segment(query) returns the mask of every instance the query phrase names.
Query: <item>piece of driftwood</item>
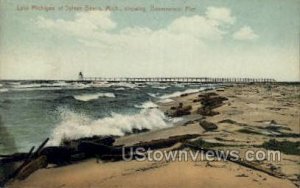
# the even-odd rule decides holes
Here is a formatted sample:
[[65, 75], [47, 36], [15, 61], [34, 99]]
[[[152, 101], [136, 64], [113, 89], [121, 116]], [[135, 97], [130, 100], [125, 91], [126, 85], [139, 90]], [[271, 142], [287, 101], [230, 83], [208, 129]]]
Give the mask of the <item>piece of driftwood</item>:
[[216, 112], [212, 110], [216, 108], [217, 108], [223, 105], [224, 103], [222, 102], [229, 99], [225, 98], [227, 97], [219, 96], [215, 93], [207, 93], [197, 96], [201, 99], [198, 100], [201, 102], [202, 106], [197, 110], [198, 114], [200, 114], [204, 116], [213, 116], [219, 114], [219, 112]]
[[3, 179], [0, 182], [0, 187], [4, 186], [10, 179], [15, 178], [22, 168], [28, 164], [29, 163], [33, 153], [35, 147], [33, 146], [26, 155], [26, 157], [24, 157], [24, 159], [23, 163], [12, 172]]
[[[48, 163], [52, 164], [61, 165], [65, 165], [70, 163], [76, 161], [82, 160], [90, 157], [94, 157], [96, 155], [100, 155], [116, 152], [122, 151], [121, 150], [117, 148], [112, 146], [115, 141], [116, 136], [94, 136], [92, 137], [87, 137], [74, 140], [67, 140], [63, 141], [61, 146], [53, 146], [44, 148], [41, 152], [41, 155], [45, 155], [48, 159]], [[107, 148], [111, 148], [109, 149], [107, 151]]]
[[79, 153], [73, 153], [70, 158], [71, 158], [71, 162], [75, 162], [83, 160], [88, 158], [88, 157], [85, 153], [81, 152], [77, 152]]
[[98, 155], [96, 156], [109, 155], [107, 154], [113, 155], [117, 154], [117, 155], [121, 154], [122, 150], [122, 148], [121, 147], [117, 147], [109, 146], [103, 144], [86, 141], [82, 142], [78, 145], [78, 151], [84, 153], [88, 156], [93, 156]]
[[112, 161], [123, 160], [124, 154], [126, 158], [138, 155], [135, 153], [131, 153], [133, 148], [134, 149], [142, 146], [145, 150], [150, 149], [154, 150], [157, 149], [170, 147], [174, 145], [179, 142], [185, 143], [187, 140], [199, 137], [201, 135], [195, 134], [189, 134], [187, 135], [174, 136], [164, 139], [154, 140], [147, 142], [142, 142], [135, 144], [131, 146], [124, 147], [120, 146], [113, 146], [114, 140], [115, 142], [115, 137], [107, 136], [109, 137], [96, 137], [79, 139], [68, 143], [64, 143], [63, 146], [55, 146], [45, 147], [45, 146], [49, 139], [48, 138], [39, 146], [34, 153], [34, 146], [24, 157], [24, 154], [18, 155], [19, 154], [8, 156], [7, 161], [13, 161], [21, 159], [23, 162], [19, 167], [4, 180], [1, 182], [1, 186], [5, 184], [9, 179], [17, 178], [18, 179], [24, 179], [37, 170], [46, 167], [49, 163], [53, 164], [62, 165], [92, 157], [96, 157], [103, 160]]
[[200, 136], [199, 134], [186, 134], [188, 135], [173, 136], [166, 139], [153, 140], [148, 142], [141, 142], [134, 145], [131, 147], [139, 148], [137, 147], [141, 147], [145, 149], [153, 149], [151, 150], [165, 148], [170, 147], [174, 145], [179, 142], [183, 142], [190, 139], [196, 138]]
[[124, 153], [111, 155], [103, 155], [100, 157], [98, 157], [102, 160], [109, 161], [120, 161], [126, 159], [137, 159], [135, 158], [140, 156], [133, 151], [132, 153], [128, 150], [124, 150]]
[[199, 137], [201, 135], [195, 134], [189, 134], [187, 135], [175, 136], [164, 139], [154, 140], [147, 142], [142, 142], [129, 146], [123, 148], [118, 146], [107, 146], [107, 145], [90, 142], [81, 142], [78, 147], [78, 151], [85, 154], [87, 156], [92, 157], [90, 156], [95, 156], [103, 160], [121, 160], [124, 154], [125, 155], [131, 155], [131, 151], [136, 149], [138, 148], [142, 148], [146, 150], [151, 149], [153, 150], [158, 149], [170, 147], [174, 145], [179, 142], [183, 142], [187, 140]]
[[32, 157], [35, 158], [39, 156], [41, 151], [42, 151], [44, 147], [47, 143], [49, 140], [49, 138], [47, 138], [43, 141], [45, 142], [41, 142], [43, 143], [41, 144], [40, 145], [34, 153]]
[[191, 105], [185, 106], [184, 107], [182, 103], [180, 103], [179, 106], [175, 107], [171, 107], [171, 109], [166, 112], [166, 115], [170, 117], [180, 117], [186, 115], [190, 115], [191, 113], [192, 106]]
[[102, 144], [110, 146], [112, 146], [115, 141], [115, 139], [118, 137], [114, 136], [94, 136], [90, 137], [86, 137], [73, 140], [64, 140], [61, 144], [61, 146], [65, 146], [71, 148], [73, 148], [77, 150], [78, 146], [81, 142], [90, 142]]
[[31, 160], [37, 157], [43, 148], [46, 144], [48, 142], [49, 138], [47, 138], [37, 149], [35, 152], [33, 152], [35, 147], [32, 147], [28, 154], [28, 156], [16, 171], [13, 173], [11, 178], [13, 178], [18, 175], [19, 172], [22, 171], [23, 168], [29, 163], [30, 163]]
[[41, 168], [45, 168], [46, 167], [48, 163], [47, 162], [47, 157], [42, 155], [37, 158], [32, 160], [23, 167], [18, 173], [16, 177], [17, 179], [22, 180], [26, 178], [30, 175], [37, 170]]
[[219, 127], [217, 125], [211, 122], [210, 122], [203, 120], [199, 122], [199, 125], [206, 131], [212, 131], [217, 129]]
[[224, 156], [221, 151], [216, 150], [212, 149], [209, 149], [193, 145], [194, 144], [187, 143], [184, 145], [192, 149], [202, 151], [205, 153], [209, 151], [211, 153], [216, 157], [220, 157], [225, 160], [227, 160], [229, 161], [251, 169], [266, 173], [266, 174], [279, 178], [283, 178], [284, 176], [283, 174], [276, 171], [274, 171], [270, 169], [264, 168], [252, 162], [246, 161], [240, 159], [236, 159], [236, 158], [230, 155]]
[[35, 147], [33, 146], [28, 153], [28, 154], [23, 163], [11, 174], [9, 178], [12, 178], [16, 176], [23, 167], [27, 165], [30, 161], [33, 155], [33, 152]]
[[64, 146], [51, 146], [49, 147], [45, 147], [40, 153], [40, 155], [43, 155], [47, 157], [47, 159], [48, 163], [52, 164], [63, 165], [67, 164], [71, 162], [71, 156], [74, 152], [75, 153], [74, 149]]
[[[48, 137], [37, 149], [35, 152], [33, 152], [35, 147], [33, 146], [30, 150], [26, 156], [25, 158], [24, 156], [23, 162], [19, 167], [4, 179], [4, 180], [0, 183], [4, 185], [5, 183], [11, 179], [12, 179], [18, 176], [20, 172], [23, 172], [25, 168], [29, 169], [27, 165], [37, 158], [39, 157], [40, 153], [48, 141], [49, 139]], [[31, 170], [27, 170], [27, 172], [34, 171], [35, 171], [33, 167]]]
[[214, 111], [209, 107], [200, 107], [202, 108], [198, 108], [197, 113], [202, 115], [205, 116], [214, 116], [220, 114], [219, 112]]
[[[14, 163], [18, 161], [23, 161], [23, 163], [16, 168], [11, 169], [7, 172], [9, 173], [4, 176], [5, 177], [0, 178], [0, 187], [4, 187], [7, 182], [11, 179], [15, 177], [22, 168], [23, 167], [28, 163], [28, 159], [32, 156], [32, 153], [35, 147], [32, 147], [27, 154], [26, 152], [25, 155], [19, 156], [18, 154], [14, 154], [6, 157], [8, 157], [7, 159], [5, 158], [1, 159], [1, 164], [0, 165], [6, 165], [10, 163]], [[19, 160], [20, 158], [19, 157], [23, 158], [20, 160]], [[13, 164], [12, 166], [14, 166]]]

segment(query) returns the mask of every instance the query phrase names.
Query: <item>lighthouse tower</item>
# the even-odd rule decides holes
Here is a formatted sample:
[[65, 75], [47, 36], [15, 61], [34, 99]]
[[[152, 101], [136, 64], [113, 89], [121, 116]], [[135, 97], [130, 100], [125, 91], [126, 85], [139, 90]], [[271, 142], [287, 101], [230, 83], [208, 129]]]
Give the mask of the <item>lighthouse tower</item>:
[[82, 72], [79, 72], [78, 77], [79, 80], [83, 80], [84, 79], [83, 74]]

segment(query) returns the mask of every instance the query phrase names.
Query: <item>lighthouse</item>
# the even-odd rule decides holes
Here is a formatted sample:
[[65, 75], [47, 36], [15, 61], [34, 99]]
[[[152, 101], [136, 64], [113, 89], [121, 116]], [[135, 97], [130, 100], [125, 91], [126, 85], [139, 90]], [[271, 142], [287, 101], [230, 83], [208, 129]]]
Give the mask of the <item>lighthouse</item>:
[[83, 80], [84, 79], [83, 74], [82, 72], [79, 72], [78, 77], [79, 80]]

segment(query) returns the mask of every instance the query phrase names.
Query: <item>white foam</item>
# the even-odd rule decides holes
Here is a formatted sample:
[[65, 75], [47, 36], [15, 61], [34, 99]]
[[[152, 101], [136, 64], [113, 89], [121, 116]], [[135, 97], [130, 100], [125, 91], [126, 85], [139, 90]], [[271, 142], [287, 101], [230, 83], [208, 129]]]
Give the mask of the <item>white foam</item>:
[[110, 84], [107, 82], [101, 82], [95, 81], [97, 82], [93, 82], [89, 85], [92, 87], [100, 88], [103, 87], [103, 88], [110, 87]]
[[150, 108], [156, 108], [159, 106], [151, 101], [148, 101], [146, 102], [141, 105], [135, 105], [136, 108], [141, 108], [145, 109]]
[[115, 95], [112, 93], [95, 93], [93, 94], [88, 94], [74, 95], [74, 97], [76, 100], [83, 101], [89, 101], [98, 99], [100, 97], [104, 97], [115, 98]]
[[123, 89], [128, 88], [135, 88], [138, 86], [136, 85], [131, 83], [123, 82], [109, 83], [111, 82], [102, 82], [95, 81], [95, 82], [90, 83], [92, 84], [88, 84], [92, 87], [95, 87], [99, 88], [104, 87], [102, 88], [112, 87], [116, 87], [125, 88]]
[[157, 97], [157, 94], [151, 93], [146, 93], [150, 96], [153, 97]]
[[119, 87], [121, 88], [115, 88], [116, 91], [122, 90], [126, 90], [125, 89], [124, 87]]
[[15, 84], [14, 83], [13, 88], [19, 88], [17, 89], [22, 88], [38, 88], [42, 86], [43, 85], [34, 83], [32, 84]]
[[159, 89], [166, 89], [170, 86], [161, 86], [157, 85], [159, 86], [152, 86], [152, 88]]
[[35, 83], [27, 84], [14, 83], [10, 83], [12, 86], [11, 90], [14, 91], [26, 91], [43, 90], [51, 90], [68, 89], [76, 89], [80, 87], [75, 83], [74, 83], [71, 85], [63, 81], [58, 81], [60, 82], [49, 83], [45, 83], [39, 84]]
[[9, 90], [6, 88], [1, 88], [0, 91], [0, 93], [8, 92]]
[[108, 85], [112, 86], [116, 86], [130, 88], [132, 89], [137, 87], [137, 85], [132, 83], [122, 82], [118, 82], [116, 83], [111, 83]]
[[175, 87], [182, 88], [186, 86], [183, 84], [175, 84]]
[[184, 91], [178, 91], [171, 94], [167, 94], [160, 97], [161, 99], [165, 99], [177, 97], [181, 96], [183, 94], [187, 94], [199, 92], [201, 89], [203, 90], [203, 88], [200, 89], [188, 89]]
[[175, 101], [173, 99], [165, 98], [167, 99], [162, 99], [157, 102], [161, 103], [169, 103]]
[[[58, 81], [60, 82], [56, 82], [51, 84], [46, 84], [45, 86], [61, 87], [69, 86], [70, 84], [67, 83], [63, 81]], [[43, 85], [44, 87], [44, 84]]]
[[10, 85], [20, 85], [22, 83], [18, 82], [9, 82]]
[[15, 91], [33, 91], [40, 90], [38, 91], [51, 90], [59, 90], [62, 88], [54, 87], [42, 87], [40, 88], [15, 88], [10, 90]]
[[94, 120], [82, 114], [75, 113], [68, 110], [62, 110], [61, 113], [62, 121], [53, 131], [49, 145], [59, 145], [63, 138], [72, 139], [77, 139], [83, 137], [89, 137], [95, 135], [110, 135], [123, 136], [125, 133], [130, 132], [135, 128], [140, 130], [144, 128], [151, 130], [152, 129], [159, 129], [168, 127], [173, 125], [169, 123], [163, 113], [157, 109], [143, 109], [140, 113], [132, 115], [125, 115], [113, 113], [111, 117], [107, 117], [100, 119]]
[[68, 86], [67, 89], [83, 89], [88, 88], [92, 86], [91, 84], [76, 83], [72, 83], [72, 85]]

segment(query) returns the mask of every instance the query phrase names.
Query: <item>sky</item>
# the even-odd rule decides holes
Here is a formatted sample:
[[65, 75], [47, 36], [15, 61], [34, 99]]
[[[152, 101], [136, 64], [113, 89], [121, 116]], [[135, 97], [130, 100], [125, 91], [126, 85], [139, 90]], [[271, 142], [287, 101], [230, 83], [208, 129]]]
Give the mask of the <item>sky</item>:
[[[300, 0], [173, 0], [80, 0], [0, 0], [0, 79], [77, 79], [79, 70], [86, 76], [111, 77], [156, 77], [160, 76], [193, 77], [232, 77], [273, 78], [279, 81], [300, 81], [299, 46], [300, 11]], [[94, 7], [98, 10], [88, 11], [84, 7]], [[39, 6], [52, 7], [47, 11]], [[76, 10], [67, 8], [76, 6]], [[167, 7], [169, 11], [162, 10]]]

